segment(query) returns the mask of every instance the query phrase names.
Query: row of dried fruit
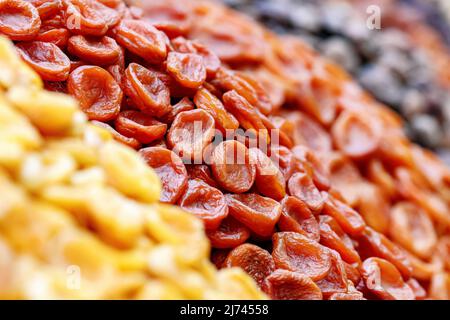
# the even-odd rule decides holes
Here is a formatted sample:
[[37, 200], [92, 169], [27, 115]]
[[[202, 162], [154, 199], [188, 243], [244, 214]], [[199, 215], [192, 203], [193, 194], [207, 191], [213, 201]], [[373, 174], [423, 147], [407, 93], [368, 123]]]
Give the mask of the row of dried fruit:
[[259, 299], [264, 297], [250, 277], [237, 268], [217, 271], [209, 259], [209, 244], [200, 221], [176, 207], [158, 203], [159, 194], [161, 187], [157, 176], [133, 150], [114, 141], [109, 133], [90, 124], [79, 108], [75, 100], [66, 95], [44, 91], [42, 80], [15, 54], [13, 43], [0, 36], [0, 178], [0, 299], [240, 299]]
[[[119, 0], [29, 1], [0, 1], [2, 12], [8, 12], [8, 19], [0, 19], [0, 31], [14, 40], [21, 56], [45, 81], [46, 88], [72, 94], [91, 120], [110, 131], [116, 139], [136, 149], [160, 177], [163, 185], [161, 201], [176, 204], [202, 219], [213, 248], [212, 258], [218, 267], [238, 266], [247, 271], [272, 298], [283, 299], [309, 298], [346, 299], [376, 298], [387, 299], [449, 298], [449, 271], [450, 173], [433, 155], [411, 144], [402, 133], [401, 122], [394, 114], [367, 95], [337, 66], [322, 59], [298, 39], [277, 37], [243, 16], [207, 1], [141, 1], [138, 7], [127, 7]], [[233, 134], [218, 143], [217, 132]], [[242, 156], [242, 163], [228, 163], [237, 154]]]

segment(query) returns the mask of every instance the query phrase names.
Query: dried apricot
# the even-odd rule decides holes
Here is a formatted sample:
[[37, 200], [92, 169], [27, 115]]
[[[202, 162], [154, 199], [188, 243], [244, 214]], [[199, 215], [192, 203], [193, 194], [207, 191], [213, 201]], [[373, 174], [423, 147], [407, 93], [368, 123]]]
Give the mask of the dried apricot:
[[170, 94], [169, 89], [163, 81], [158, 77], [158, 73], [148, 69], [136, 63], [130, 63], [128, 67], [125, 71], [124, 88], [125, 93], [141, 111], [157, 117], [161, 117], [168, 113], [171, 109], [170, 102]]
[[269, 198], [263, 197], [257, 194], [251, 193], [246, 194], [226, 194], [225, 196], [229, 209], [230, 214], [237, 220], [241, 222], [257, 235], [264, 237], [271, 234], [281, 214], [281, 207], [279, 203]]
[[324, 205], [325, 200], [322, 194], [317, 188], [314, 183], [311, 177], [307, 173], [299, 172], [292, 175], [288, 182], [288, 188], [290, 195], [294, 196], [298, 198], [304, 202], [312, 212], [316, 214], [320, 212]]
[[386, 300], [414, 300], [415, 296], [412, 290], [404, 281], [400, 273], [394, 265], [383, 259], [372, 257], [364, 261], [361, 268], [361, 273], [366, 286], [369, 290], [380, 298]]
[[344, 264], [339, 254], [335, 251], [331, 249], [331, 267], [326, 277], [320, 280], [316, 281], [317, 286], [321, 289], [324, 298], [329, 298], [332, 294], [339, 293], [346, 293], [348, 289], [346, 272]]
[[289, 196], [283, 199], [281, 203], [282, 207], [282, 212], [280, 218], [278, 222], [278, 226], [281, 231], [289, 231], [296, 232], [305, 236], [313, 240], [318, 241], [320, 237], [319, 230], [319, 225], [316, 219], [306, 204], [302, 201], [295, 197]]
[[215, 119], [216, 127], [224, 133], [226, 133], [226, 130], [234, 130], [239, 128], [239, 123], [235, 117], [231, 114], [227, 112], [223, 105], [221, 101], [208, 90], [202, 86], [196, 93], [194, 97], [194, 102], [197, 107], [206, 111]]
[[176, 154], [169, 150], [161, 147], [149, 147], [140, 150], [139, 152], [148, 165], [153, 168], [161, 180], [162, 184], [162, 192], [160, 197], [160, 201], [166, 203], [175, 203], [183, 194], [187, 187], [188, 178], [186, 169], [181, 159]]
[[167, 57], [167, 70], [174, 78], [178, 83], [185, 87], [195, 89], [200, 87], [206, 79], [206, 69], [203, 63], [202, 57], [196, 54], [188, 53], [170, 52]]
[[228, 254], [227, 258], [223, 264], [227, 267], [240, 267], [255, 280], [257, 284], [261, 287], [265, 278], [271, 274], [275, 269], [275, 264], [272, 257], [269, 252], [255, 245], [249, 244], [243, 244], [234, 249]]
[[214, 120], [205, 110], [196, 109], [189, 111], [185, 111], [178, 114], [172, 124], [167, 136], [167, 142], [174, 152], [184, 159], [195, 161], [191, 163], [197, 164], [202, 163], [203, 157], [203, 152], [206, 147], [214, 138]]
[[167, 43], [166, 37], [163, 33], [147, 22], [138, 20], [122, 20], [115, 30], [116, 32], [116, 41], [133, 53], [142, 58], [147, 62], [153, 64], [161, 64], [166, 58], [167, 54], [166, 41]]
[[163, 138], [165, 134], [167, 129], [167, 125], [156, 120], [150, 116], [138, 111], [131, 110], [127, 110], [120, 113], [115, 121], [115, 127], [117, 131], [126, 136], [135, 138], [139, 141], [144, 144], [148, 144], [156, 140]]
[[330, 250], [322, 246], [316, 242], [300, 234], [293, 232], [280, 232], [273, 235], [273, 250], [272, 254], [277, 268], [285, 269], [291, 271], [297, 272], [309, 277], [316, 282], [326, 277], [332, 265], [332, 259]]
[[81, 108], [91, 120], [108, 121], [115, 119], [119, 113], [123, 95], [121, 88], [110, 74], [105, 70], [99, 67], [93, 66], [83, 66], [76, 69], [71, 73], [67, 83], [68, 92], [78, 100]]
[[256, 170], [255, 165], [250, 163], [249, 151], [242, 143], [232, 140], [221, 142], [214, 150], [211, 157], [211, 167], [213, 175], [219, 184], [228, 191], [235, 193], [242, 193], [248, 191], [252, 186], [255, 180], [256, 174]]
[[31, 42], [24, 42], [16, 44], [19, 53], [24, 61], [28, 64], [40, 75], [43, 80], [52, 81], [65, 81], [69, 77], [70, 67], [70, 60], [59, 47], [52, 43], [39, 41], [35, 41]]
[[249, 151], [251, 163], [255, 164], [256, 170], [255, 184], [259, 192], [263, 195], [271, 198], [277, 200], [281, 200], [286, 194], [285, 185], [286, 183], [284, 177], [281, 172], [268, 156], [258, 148], [250, 148]]
[[249, 229], [229, 215], [221, 223], [218, 229], [214, 230], [208, 230], [206, 233], [210, 241], [213, 248], [217, 248], [221, 249], [228, 248], [234, 248], [244, 243], [250, 237], [250, 233]]
[[199, 179], [192, 179], [188, 181], [188, 186], [184, 194], [179, 201], [179, 205], [185, 210], [195, 215], [203, 221], [207, 230], [216, 230], [224, 219], [228, 216], [228, 207], [223, 193], [219, 190], [210, 186], [201, 180]]
[[17, 0], [5, 0], [0, 2], [0, 33], [5, 35], [11, 39], [11, 40], [24, 41], [32, 40], [38, 33], [41, 26], [41, 20], [37, 9], [32, 4], [25, 1]]
[[100, 38], [96, 38], [79, 35], [73, 35], [68, 42], [68, 48], [69, 53], [87, 62], [98, 65], [110, 65], [116, 63], [121, 53], [121, 50], [115, 40], [106, 36]]
[[263, 283], [262, 290], [268, 294], [271, 299], [276, 300], [322, 300], [322, 293], [320, 289], [309, 277], [302, 274], [285, 270], [276, 270], [268, 276]]

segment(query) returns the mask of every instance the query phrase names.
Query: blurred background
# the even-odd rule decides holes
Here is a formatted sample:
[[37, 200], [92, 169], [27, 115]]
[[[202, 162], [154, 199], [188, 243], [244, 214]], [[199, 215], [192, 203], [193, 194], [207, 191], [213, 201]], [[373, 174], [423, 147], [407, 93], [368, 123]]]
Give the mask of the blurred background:
[[[226, 4], [253, 17], [267, 26], [275, 32], [300, 36], [322, 54], [337, 62], [353, 75], [363, 87], [372, 93], [375, 97], [395, 110], [405, 119], [405, 129], [409, 137], [415, 142], [436, 152], [450, 167], [450, 4], [450, 0], [221, 0]], [[366, 10], [375, 4], [381, 11], [381, 30], [370, 30], [367, 26], [366, 22], [371, 13]]]

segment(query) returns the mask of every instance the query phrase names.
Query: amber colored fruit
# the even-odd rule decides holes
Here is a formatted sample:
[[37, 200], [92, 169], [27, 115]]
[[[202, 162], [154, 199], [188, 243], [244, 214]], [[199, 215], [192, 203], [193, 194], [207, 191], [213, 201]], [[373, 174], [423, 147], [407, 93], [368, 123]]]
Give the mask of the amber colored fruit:
[[332, 265], [332, 259], [330, 250], [314, 241], [300, 234], [293, 232], [281, 232], [273, 234], [273, 250], [272, 254], [277, 268], [285, 269], [291, 271], [297, 272], [309, 277], [316, 282], [326, 277]]
[[404, 279], [406, 280], [410, 278], [412, 270], [410, 261], [405, 254], [405, 252], [383, 235], [368, 227], [366, 227], [362, 235], [358, 239], [359, 244], [358, 248], [361, 258], [378, 257], [386, 260], [393, 264], [401, 273]]
[[263, 197], [257, 194], [251, 193], [246, 194], [229, 194], [225, 195], [227, 203], [229, 207], [230, 213], [234, 218], [245, 225], [257, 235], [264, 237], [269, 236], [272, 232], [281, 214], [281, 205], [277, 202], [269, 198]]
[[37, 36], [35, 38], [36, 41], [46, 42], [50, 42], [62, 49], [64, 49], [67, 45], [70, 35], [67, 29], [63, 28], [58, 28], [56, 29], [50, 29], [45, 31], [41, 30]]
[[142, 58], [147, 62], [153, 64], [157, 64], [161, 63], [166, 59], [167, 53], [166, 43], [167, 39], [164, 33], [158, 30], [148, 22], [137, 20], [122, 20], [120, 24], [116, 28], [116, 41], [133, 53]]
[[268, 133], [267, 129], [264, 125], [255, 107], [250, 104], [244, 97], [239, 94], [234, 90], [232, 90], [225, 93], [222, 97], [223, 102], [225, 107], [230, 113], [234, 115], [239, 122], [241, 127], [247, 130], [254, 130], [259, 138], [260, 143], [266, 144], [266, 143], [270, 142]]
[[278, 226], [281, 231], [289, 231], [298, 233], [303, 235], [313, 240], [318, 241], [320, 237], [319, 230], [319, 225], [316, 219], [306, 204], [302, 201], [295, 197], [289, 196], [283, 199], [281, 203], [282, 207], [282, 212], [280, 218], [278, 222]]
[[188, 40], [182, 37], [177, 37], [171, 41], [173, 46], [176, 51], [184, 53], [194, 53], [202, 57], [204, 65], [206, 69], [207, 75], [210, 78], [215, 76], [220, 67], [221, 63], [219, 58], [207, 47], [203, 45], [196, 41]]
[[256, 175], [256, 169], [255, 165], [250, 163], [249, 150], [241, 142], [230, 140], [221, 143], [215, 148], [211, 156], [211, 168], [213, 175], [218, 183], [225, 189], [230, 192], [237, 193], [242, 193], [248, 191], [254, 183]]
[[91, 120], [108, 121], [115, 119], [119, 113], [123, 95], [121, 88], [110, 74], [105, 70], [96, 66], [83, 66], [76, 69], [71, 73], [67, 83], [68, 92], [78, 100], [81, 108]]
[[332, 133], [333, 139], [337, 147], [345, 154], [354, 159], [359, 159], [367, 157], [374, 153], [377, 149], [379, 145], [380, 135], [379, 130], [370, 119], [368, 119], [362, 115], [352, 112], [343, 112], [337, 119], [332, 128]]
[[406, 249], [412, 252], [421, 258], [425, 259], [429, 258], [433, 250], [437, 243], [437, 236], [432, 222], [428, 215], [419, 207], [409, 202], [398, 202], [391, 210], [390, 237], [396, 242]]
[[195, 89], [199, 88], [203, 83], [206, 79], [206, 69], [203, 63], [202, 57], [196, 54], [188, 53], [170, 52], [167, 57], [167, 70], [174, 78], [178, 83], [185, 87]]
[[96, 36], [102, 36], [106, 34], [109, 28], [117, 24], [120, 20], [120, 16], [118, 12], [96, 0], [65, 0], [63, 3], [65, 7], [64, 17], [65, 15], [65, 24], [68, 30], [74, 34], [78, 34]]
[[60, 0], [29, 0], [26, 2], [29, 2], [33, 4], [33, 5], [38, 11], [41, 20], [44, 20], [50, 18], [55, 15], [59, 13], [62, 8], [62, 1]]
[[316, 214], [321, 212], [322, 208], [323, 208], [325, 199], [321, 193], [315, 185], [311, 177], [307, 173], [299, 172], [292, 175], [288, 182], [288, 188], [290, 195], [294, 196], [298, 198], [304, 202], [312, 212]]
[[179, 205], [185, 210], [195, 215], [203, 221], [207, 230], [216, 230], [224, 219], [228, 216], [228, 207], [223, 193], [219, 190], [210, 186], [201, 180], [199, 179], [192, 179], [188, 181], [188, 186], [184, 194], [179, 201]]
[[206, 233], [210, 241], [213, 248], [225, 249], [226, 248], [234, 248], [246, 242], [250, 236], [250, 232], [249, 229], [229, 215], [221, 223], [218, 229], [214, 230], [208, 230]]
[[270, 100], [262, 86], [250, 76], [244, 73], [227, 70], [223, 68], [219, 70], [219, 71], [215, 80], [221, 88], [225, 91], [229, 91], [233, 90], [248, 101], [251, 105], [255, 107], [265, 115], [269, 114], [272, 110], [272, 106]]
[[81, 35], [73, 35], [68, 42], [68, 48], [69, 53], [87, 62], [98, 65], [110, 65], [116, 63], [119, 58], [121, 51], [119, 46], [114, 39], [106, 36], [99, 38], [88, 37]]
[[423, 300], [427, 297], [427, 293], [426, 291], [416, 279], [412, 278], [406, 282], [413, 292], [416, 300]]
[[368, 290], [369, 290], [381, 299], [388, 300], [414, 300], [415, 298], [413, 291], [403, 279], [397, 268], [389, 262], [383, 259], [372, 257], [364, 261], [361, 268], [362, 277]]
[[331, 249], [331, 267], [326, 277], [320, 280], [316, 281], [317, 286], [321, 289], [324, 298], [329, 298], [332, 294], [339, 293], [346, 293], [348, 289], [346, 272], [344, 264], [339, 254], [335, 251]]
[[322, 160], [318, 158], [312, 150], [305, 146], [295, 146], [292, 151], [296, 158], [300, 161], [307, 172], [312, 178], [314, 183], [318, 189], [323, 190], [328, 190], [330, 187], [330, 174], [327, 167], [324, 165]]
[[343, 260], [349, 263], [360, 263], [361, 260], [357, 252], [354, 247], [353, 243], [351, 239], [341, 228], [334, 218], [325, 215], [320, 217], [320, 243], [327, 247], [337, 251], [339, 253]]
[[16, 44], [19, 53], [24, 61], [28, 64], [40, 75], [43, 80], [52, 81], [64, 81], [69, 77], [70, 67], [70, 60], [59, 47], [54, 44], [49, 42], [34, 41], [32, 42], [24, 42]]
[[137, 150], [141, 148], [141, 144], [137, 139], [124, 136], [118, 132], [108, 124], [100, 121], [93, 120], [91, 123], [106, 130], [111, 134], [114, 139], [115, 140], [132, 148]]
[[235, 130], [239, 128], [239, 123], [235, 117], [231, 114], [227, 112], [223, 105], [221, 101], [206, 88], [202, 87], [196, 93], [194, 97], [194, 102], [198, 109], [202, 109], [208, 112], [215, 120], [216, 128], [220, 130], [224, 133], [226, 133], [226, 130]]
[[170, 94], [169, 89], [159, 77], [158, 73], [135, 63], [130, 63], [128, 67], [125, 71], [124, 84], [124, 89], [125, 93], [141, 111], [157, 117], [161, 117], [168, 113], [171, 109], [170, 102]]
[[286, 184], [284, 177], [281, 172], [278, 168], [266, 154], [257, 148], [252, 148], [249, 150], [251, 163], [255, 164], [256, 168], [256, 174], [255, 183], [258, 190], [262, 195], [269, 197], [275, 200], [281, 200], [286, 194], [285, 186]]
[[332, 217], [336, 220], [342, 229], [347, 233], [352, 236], [357, 236], [362, 234], [366, 225], [359, 213], [354, 210], [343, 202], [337, 199], [331, 195], [327, 195], [323, 209], [323, 213]]
[[277, 146], [272, 146], [269, 150], [269, 155], [270, 157], [280, 170], [284, 177], [287, 182], [293, 174], [299, 169], [299, 162], [294, 156], [292, 152], [287, 147], [281, 146], [275, 145]]
[[287, 118], [291, 120], [294, 124], [295, 128], [293, 135], [294, 145], [304, 145], [315, 151], [320, 153], [329, 152], [332, 150], [332, 144], [330, 136], [320, 124], [307, 115], [301, 112], [297, 112], [292, 114], [286, 115]]
[[270, 274], [265, 280], [262, 287], [264, 292], [267, 293], [270, 298], [274, 300], [322, 300], [322, 294], [320, 289], [309, 277], [299, 273], [279, 269]]
[[249, 244], [243, 244], [238, 247], [234, 249], [228, 254], [227, 258], [224, 263], [224, 266], [229, 267], [240, 267], [255, 280], [257, 284], [261, 287], [265, 278], [271, 274], [275, 269], [275, 265], [272, 257], [269, 252], [255, 245]]
[[185, 111], [189, 111], [194, 109], [194, 105], [188, 97], [185, 97], [181, 99], [181, 100], [171, 107], [170, 111], [165, 115], [161, 118], [164, 122], [169, 124], [173, 122], [176, 116], [180, 113]]
[[191, 179], [200, 179], [204, 181], [206, 183], [213, 187], [218, 188], [216, 181], [213, 179], [212, 174], [210, 169], [207, 165], [201, 164], [196, 164], [192, 165], [188, 165], [186, 166], [188, 174]]
[[181, 112], [176, 116], [168, 133], [167, 138], [168, 145], [182, 158], [188, 160], [193, 160], [194, 164], [202, 163], [203, 159], [203, 152], [209, 143], [210, 144], [214, 137], [215, 130], [214, 125], [214, 119], [206, 112], [199, 109]]
[[0, 33], [5, 35], [11, 39], [11, 40], [24, 41], [32, 40], [38, 33], [41, 26], [41, 20], [38, 11], [32, 4], [25, 1], [15, 0], [5, 0], [0, 2]]
[[183, 194], [186, 189], [188, 180], [186, 169], [181, 159], [176, 154], [169, 150], [161, 147], [149, 147], [140, 150], [139, 153], [149, 166], [153, 168], [160, 179], [162, 183], [162, 192], [160, 197], [160, 201], [166, 203], [175, 203]]
[[144, 144], [148, 144], [156, 140], [163, 138], [167, 130], [167, 125], [156, 120], [152, 117], [141, 112], [133, 110], [126, 110], [119, 114], [115, 121], [115, 127], [117, 131], [126, 136], [135, 138], [139, 141]]

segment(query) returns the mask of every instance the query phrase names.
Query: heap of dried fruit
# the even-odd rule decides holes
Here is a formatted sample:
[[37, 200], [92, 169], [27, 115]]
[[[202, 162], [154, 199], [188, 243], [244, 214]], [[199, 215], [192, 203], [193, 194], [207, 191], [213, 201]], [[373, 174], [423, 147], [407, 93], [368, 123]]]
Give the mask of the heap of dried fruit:
[[213, 247], [212, 259], [218, 267], [242, 267], [273, 299], [398, 299], [449, 298], [449, 281], [450, 172], [433, 155], [410, 143], [403, 134], [401, 121], [390, 111], [368, 95], [339, 67], [323, 59], [302, 42], [294, 38], [277, 37], [245, 17], [209, 1], [149, 1], [140, 3], [140, 8], [129, 7], [119, 0], [55, 0], [52, 14], [36, 1], [33, 6], [24, 1], [5, 1], [13, 18], [0, 19], [0, 31], [15, 40], [20, 54], [44, 79], [47, 88], [70, 93], [77, 99], [90, 120], [111, 132], [115, 139], [139, 150], [143, 158], [156, 171], [162, 182], [161, 202], [177, 204], [203, 221]]
[[157, 203], [161, 187], [157, 176], [139, 157], [135, 151], [114, 141], [109, 133], [89, 124], [75, 101], [66, 95], [42, 90], [42, 81], [16, 55], [12, 44], [0, 36], [0, 174], [0, 299], [52, 299], [56, 298], [121, 299], [258, 299], [264, 297], [250, 277], [238, 269], [217, 271], [209, 261], [209, 245], [200, 221], [176, 207]]

